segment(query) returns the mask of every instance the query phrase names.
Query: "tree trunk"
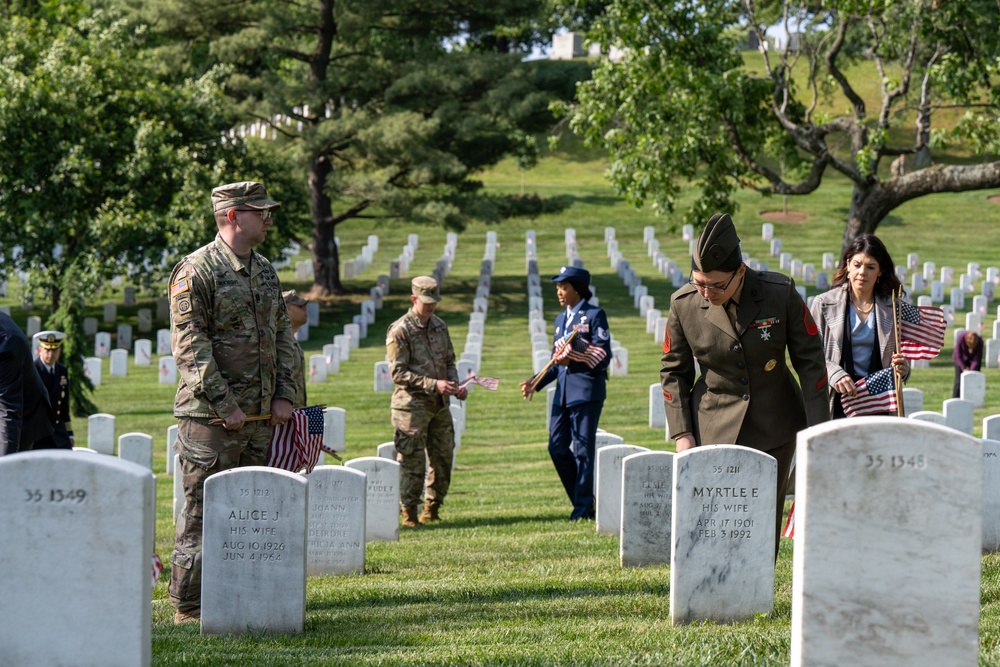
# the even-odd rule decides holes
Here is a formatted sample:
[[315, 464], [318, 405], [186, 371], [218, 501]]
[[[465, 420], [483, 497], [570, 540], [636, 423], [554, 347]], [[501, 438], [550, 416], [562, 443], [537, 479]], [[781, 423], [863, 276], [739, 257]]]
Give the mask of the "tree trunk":
[[955, 193], [989, 189], [1000, 187], [1000, 161], [973, 165], [935, 165], [907, 173], [884, 182], [868, 181], [863, 184], [855, 184], [848, 218], [844, 233], [842, 251], [857, 236], [863, 233], [874, 233], [880, 223], [892, 210], [906, 202], [927, 195], [950, 192]]
[[339, 274], [339, 254], [335, 239], [335, 225], [332, 221], [332, 200], [325, 191], [325, 181], [331, 170], [330, 161], [324, 156], [319, 155], [313, 157], [310, 163], [308, 183], [309, 188], [313, 226], [313, 240], [312, 255], [314, 274], [313, 295], [320, 296], [340, 295], [345, 293]]

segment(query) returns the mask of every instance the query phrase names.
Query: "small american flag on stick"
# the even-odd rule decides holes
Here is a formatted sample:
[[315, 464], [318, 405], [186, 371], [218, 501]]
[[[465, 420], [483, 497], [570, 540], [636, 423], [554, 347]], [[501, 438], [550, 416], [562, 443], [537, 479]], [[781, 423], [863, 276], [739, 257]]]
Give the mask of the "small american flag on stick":
[[932, 359], [938, 356], [943, 345], [947, 323], [942, 309], [929, 306], [914, 306], [905, 302], [900, 302], [901, 336], [901, 353], [909, 360], [926, 359]]
[[846, 417], [852, 417], [890, 412], [896, 412], [897, 408], [893, 368], [889, 367], [875, 372], [856, 382], [857, 392], [856, 396], [842, 395], [841, 400]]
[[470, 375], [466, 380], [459, 385], [459, 389], [467, 387], [471, 384], [476, 384], [483, 387], [488, 390], [494, 391], [497, 390], [500, 379], [496, 378], [486, 377], [479, 377], [475, 375]]
[[323, 406], [317, 405], [294, 410], [291, 419], [286, 423], [273, 428], [271, 443], [267, 466], [294, 472], [303, 471], [307, 474], [312, 471], [319, 459], [324, 430]]

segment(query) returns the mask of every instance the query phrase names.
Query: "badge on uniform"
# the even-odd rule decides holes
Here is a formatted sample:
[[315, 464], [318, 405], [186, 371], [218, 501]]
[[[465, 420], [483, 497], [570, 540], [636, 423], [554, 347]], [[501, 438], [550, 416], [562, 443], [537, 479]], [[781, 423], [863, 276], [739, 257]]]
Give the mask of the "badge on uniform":
[[177, 305], [178, 312], [182, 314], [188, 313], [192, 309], [191, 302], [189, 298], [183, 298], [178, 300]]
[[175, 297], [185, 292], [189, 291], [189, 284], [186, 278], [184, 278], [171, 285], [170, 290], [171, 297]]
[[769, 340], [770, 336], [769, 327], [780, 322], [779, 318], [761, 318], [749, 324], [749, 328], [759, 328], [760, 330], [761, 340]]
[[609, 338], [609, 334], [608, 330], [598, 327], [596, 331], [596, 335], [599, 340], [606, 340]]
[[589, 333], [589, 325], [585, 323], [581, 322], [580, 324], [573, 326], [574, 330], [578, 331], [580, 333]]
[[764, 370], [768, 372], [772, 371], [777, 365], [777, 360], [771, 359], [764, 365]]

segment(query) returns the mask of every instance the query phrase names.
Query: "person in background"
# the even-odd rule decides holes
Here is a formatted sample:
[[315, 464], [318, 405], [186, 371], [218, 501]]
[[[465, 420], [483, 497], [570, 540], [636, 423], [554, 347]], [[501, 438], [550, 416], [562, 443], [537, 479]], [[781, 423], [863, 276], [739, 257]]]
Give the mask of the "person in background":
[[34, 363], [40, 377], [46, 388], [53, 415], [53, 433], [49, 436], [39, 439], [34, 445], [33, 449], [72, 449], [75, 443], [71, 421], [69, 398], [69, 381], [67, 368], [59, 362], [65, 337], [65, 333], [54, 331], [44, 331], [37, 335], [38, 345], [38, 357]]
[[177, 453], [186, 502], [183, 514], [178, 518], [168, 594], [175, 609], [175, 624], [200, 620], [203, 493], [205, 479], [214, 473], [243, 466], [265, 466], [273, 428], [290, 420], [296, 393], [292, 370], [295, 354], [295, 342], [277, 274], [269, 262], [252, 248], [264, 241], [278, 203], [269, 199], [263, 184], [255, 182], [239, 182], [216, 187], [211, 196], [218, 233], [214, 240], [181, 260], [174, 269], [169, 282], [171, 341], [179, 378], [174, 407], [178, 423]]
[[[293, 290], [284, 291], [282, 296], [286, 306], [291, 324], [293, 337], [303, 325], [307, 324], [308, 318], [306, 306], [310, 302]], [[296, 395], [293, 401], [293, 408], [306, 407], [307, 396], [304, 354], [297, 340], [294, 340], [295, 348], [294, 362], [292, 372], [296, 388]]]
[[[419, 276], [411, 281], [411, 309], [388, 327], [386, 341], [386, 352], [392, 378], [395, 385], [391, 401], [391, 413], [397, 461], [400, 465], [400, 501], [403, 526], [411, 528], [440, 519], [439, 512], [450, 486], [455, 440], [454, 428], [450, 408], [450, 397], [455, 396], [460, 400], [466, 400], [467, 388], [459, 388], [454, 352], [447, 325], [434, 312], [441, 299], [437, 280], [428, 276]], [[417, 515], [421, 492], [425, 494], [423, 512]]]
[[[708, 221], [696, 243], [689, 283], [672, 294], [662, 358], [661, 382], [670, 439], [675, 440], [677, 453], [700, 445], [734, 444], [760, 450], [777, 459], [776, 531], [775, 546], [777, 552], [790, 469], [799, 430], [829, 420], [826, 366], [818, 330], [792, 279], [780, 273], [750, 270], [743, 260], [740, 240], [729, 214], [716, 214]], [[786, 357], [791, 360], [798, 379], [787, 365]], [[701, 375], [695, 379], [696, 359]]]
[[33, 362], [31, 348], [25, 335], [9, 315], [0, 310], [0, 456], [31, 450], [36, 441], [52, 433], [52, 415], [46, 391]]
[[811, 305], [811, 312], [822, 338], [830, 387], [829, 397], [831, 413], [834, 419], [845, 417], [841, 396], [857, 394], [856, 382], [877, 371], [892, 366], [902, 378], [908, 379], [910, 370], [909, 362], [895, 347], [895, 321], [892, 302], [892, 294], [901, 287], [892, 258], [881, 240], [871, 234], [862, 234], [854, 239], [845, 250], [832, 280], [833, 288], [815, 298]]
[[[606, 394], [607, 370], [612, 358], [611, 343], [608, 320], [602, 309], [589, 303], [591, 296], [589, 271], [579, 267], [565, 266], [550, 280], [555, 284], [558, 301], [564, 309], [555, 319], [553, 357], [555, 362], [533, 388], [530, 380], [520, 384], [525, 399], [557, 379], [557, 384], [552, 407], [548, 448], [550, 456], [572, 506], [570, 520], [591, 519], [595, 518], [594, 471], [596, 452], [596, 433]], [[565, 342], [574, 330], [577, 334], [568, 346]]]
[[960, 398], [961, 376], [964, 371], [981, 371], [984, 346], [983, 340], [975, 331], [964, 331], [958, 336], [952, 355], [955, 368], [955, 380], [953, 390], [953, 398]]

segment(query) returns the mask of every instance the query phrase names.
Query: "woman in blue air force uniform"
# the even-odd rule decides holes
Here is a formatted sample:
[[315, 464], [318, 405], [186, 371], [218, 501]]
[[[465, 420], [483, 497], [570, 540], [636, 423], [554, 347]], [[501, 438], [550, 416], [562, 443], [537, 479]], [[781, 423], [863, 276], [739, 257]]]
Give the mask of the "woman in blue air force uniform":
[[[607, 368], [612, 358], [608, 321], [604, 311], [588, 302], [591, 297], [589, 272], [579, 267], [565, 266], [551, 280], [555, 283], [559, 302], [564, 309], [555, 320], [553, 355], [557, 360], [532, 390], [530, 380], [521, 384], [523, 396], [527, 398], [534, 391], [539, 391], [554, 380], [558, 380], [552, 408], [548, 449], [554, 465], [573, 507], [570, 519], [593, 519], [595, 515], [594, 492], [594, 471], [596, 431], [606, 395]], [[568, 347], [564, 341], [574, 330], [577, 335]]]

